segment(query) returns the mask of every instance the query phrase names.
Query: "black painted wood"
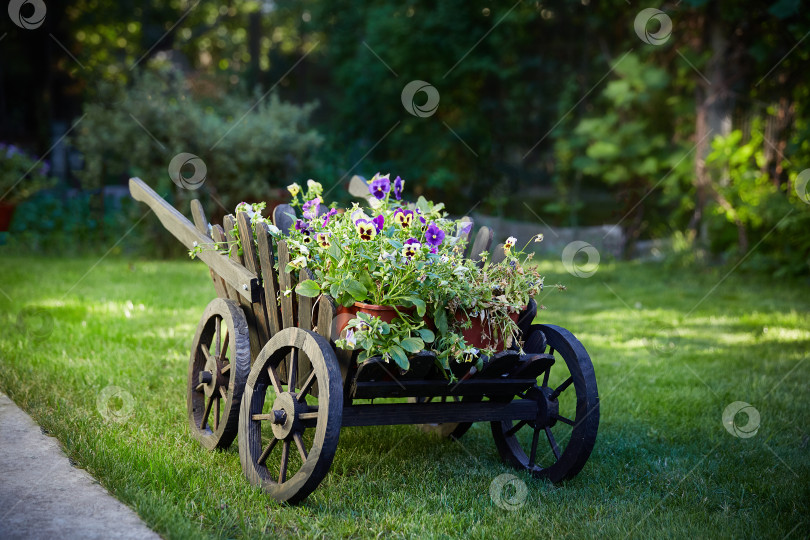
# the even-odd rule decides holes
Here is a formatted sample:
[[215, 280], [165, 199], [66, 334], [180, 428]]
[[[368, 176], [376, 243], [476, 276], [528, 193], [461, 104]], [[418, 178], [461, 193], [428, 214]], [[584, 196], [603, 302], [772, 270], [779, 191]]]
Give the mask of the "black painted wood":
[[431, 423], [457, 423], [464, 422], [514, 420], [532, 420], [537, 414], [537, 403], [530, 400], [517, 400], [505, 403], [493, 401], [477, 402], [445, 402], [357, 405], [343, 407], [342, 423], [343, 427], [358, 426], [391, 425]]

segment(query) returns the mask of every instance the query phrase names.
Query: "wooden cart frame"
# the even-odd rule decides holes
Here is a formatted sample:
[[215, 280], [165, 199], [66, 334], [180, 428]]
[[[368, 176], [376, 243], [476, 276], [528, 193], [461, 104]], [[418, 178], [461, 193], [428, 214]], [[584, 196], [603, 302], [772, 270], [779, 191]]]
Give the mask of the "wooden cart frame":
[[[484, 359], [483, 368], [477, 371], [470, 363], [452, 363], [457, 380], [451, 383], [430, 352], [424, 351], [410, 357], [411, 367], [406, 373], [376, 357], [357, 365], [355, 353], [334, 347], [335, 303], [327, 294], [316, 300], [294, 294], [296, 282], [310, 278], [306, 268], [296, 275], [285, 271], [290, 258], [285, 240], [276, 241], [263, 223], [255, 228], [258, 250], [252, 242], [243, 242], [241, 256], [231, 231], [238, 230], [240, 239], [251, 238], [252, 232], [249, 215], [226, 216], [222, 226], [209, 224], [199, 200], [190, 203], [194, 225], [137, 177], [130, 180], [130, 192], [135, 199], [148, 204], [163, 224], [187, 249], [215, 242], [227, 242], [229, 255], [206, 249], [197, 256], [208, 265], [217, 296], [205, 309], [193, 340], [188, 371], [187, 400], [191, 434], [207, 449], [228, 448], [237, 436], [241, 463], [246, 477], [276, 500], [293, 503], [301, 501], [315, 489], [328, 472], [336, 451], [341, 427], [405, 424], [420, 424], [425, 430], [458, 438], [475, 422], [490, 422], [496, 446], [504, 461], [531, 474], [558, 482], [575, 476], [584, 466], [595, 444], [599, 420], [599, 398], [592, 362], [583, 345], [567, 330], [551, 324], [533, 324], [537, 309], [533, 299], [517, 321], [524, 338], [523, 353], [514, 348]], [[274, 224], [285, 233], [293, 223], [293, 208], [280, 204], [273, 213]], [[488, 251], [494, 235], [489, 228], [480, 228], [469, 253]], [[492, 257], [502, 259], [502, 246], [497, 246]]]

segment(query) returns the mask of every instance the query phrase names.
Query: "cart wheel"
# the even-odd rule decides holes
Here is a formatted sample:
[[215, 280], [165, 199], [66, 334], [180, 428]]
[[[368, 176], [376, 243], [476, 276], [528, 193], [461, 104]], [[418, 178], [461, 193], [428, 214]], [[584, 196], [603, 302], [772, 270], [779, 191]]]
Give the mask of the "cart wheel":
[[[459, 439], [468, 431], [473, 424], [470, 422], [465, 422], [461, 423], [445, 423], [423, 424], [416, 424], [423, 432], [433, 434], [443, 438]], [[444, 396], [440, 397], [430, 397], [408, 398], [408, 402], [412, 403], [433, 402], [440, 401], [445, 402], [449, 399], [456, 402], [462, 401], [462, 397], [454, 396], [451, 397]], [[476, 401], [480, 401], [480, 396]], [[469, 400], [471, 398], [463, 398]]]
[[[594, 370], [590, 357], [580, 342], [566, 329], [552, 325], [532, 325], [530, 333], [541, 332], [545, 335], [545, 341], [538, 335], [528, 338], [526, 343], [543, 343], [543, 350], [526, 350], [527, 353], [546, 353], [555, 355], [556, 363], [538, 378], [538, 384], [518, 397], [535, 400], [540, 404], [537, 419], [530, 421], [500, 421], [491, 423], [494, 439], [499, 452], [504, 461], [519, 469], [527, 470], [537, 477], [545, 477], [556, 483], [574, 477], [584, 466], [595, 444], [599, 420], [599, 400]], [[541, 445], [539, 440], [541, 436], [546, 441]]]
[[250, 350], [248, 326], [240, 306], [232, 300], [216, 298], [206, 308], [197, 329], [192, 346], [188, 373], [187, 404], [189, 420], [192, 434], [206, 449], [228, 448], [237, 435], [240, 402], [245, 382], [250, 370]]
[[[243, 471], [251, 484], [259, 486], [274, 499], [281, 502], [297, 503], [307, 497], [318, 485], [328, 472], [336, 451], [341, 426], [343, 403], [342, 378], [335, 354], [328, 341], [316, 333], [291, 326], [282, 330], [273, 336], [257, 356], [247, 381], [239, 418], [239, 450]], [[290, 375], [285, 382], [279, 376], [285, 372]]]

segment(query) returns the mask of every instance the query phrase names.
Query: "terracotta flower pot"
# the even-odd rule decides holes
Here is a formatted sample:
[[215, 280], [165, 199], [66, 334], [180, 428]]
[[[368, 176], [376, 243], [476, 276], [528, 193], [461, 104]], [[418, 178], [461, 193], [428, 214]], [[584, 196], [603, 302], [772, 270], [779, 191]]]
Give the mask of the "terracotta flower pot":
[[13, 217], [16, 205], [11, 205], [3, 203], [0, 203], [0, 232], [7, 232], [9, 229], [11, 221]]
[[343, 330], [352, 319], [356, 318], [358, 313], [365, 313], [371, 316], [380, 318], [383, 322], [390, 323], [398, 316], [397, 309], [402, 313], [410, 313], [415, 309], [399, 306], [395, 307], [391, 306], [368, 304], [360, 302], [356, 302], [351, 306], [337, 306], [336, 327], [337, 335], [340, 335]]
[[[488, 318], [484, 317], [483, 322], [480, 316], [474, 317], [468, 317], [462, 309], [455, 312], [455, 320], [459, 323], [464, 323], [468, 320], [472, 322], [470, 328], [463, 329], [462, 334], [467, 344], [478, 349], [493, 349], [496, 351], [501, 351], [505, 349], [504, 336], [500, 335], [496, 339], [493, 335], [493, 328], [490, 327]], [[516, 323], [519, 313], [510, 313], [509, 317]]]

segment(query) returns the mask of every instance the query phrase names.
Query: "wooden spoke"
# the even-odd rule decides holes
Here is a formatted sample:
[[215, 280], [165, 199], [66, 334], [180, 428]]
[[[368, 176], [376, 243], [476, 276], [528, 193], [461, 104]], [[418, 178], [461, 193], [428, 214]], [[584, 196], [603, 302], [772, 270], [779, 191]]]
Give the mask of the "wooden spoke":
[[539, 428], [535, 428], [533, 434], [531, 449], [529, 458], [529, 462], [528, 464], [529, 468], [533, 467], [535, 464], [539, 435]]
[[215, 356], [218, 357], [220, 356], [221, 344], [221, 324], [222, 318], [216, 315], [215, 320], [215, 334], [214, 338], [215, 348]]
[[559, 447], [550, 428], [546, 425], [545, 431], [547, 438], [551, 446], [553, 452], [556, 459], [560, 459], [561, 453]]
[[207, 422], [212, 406], [214, 400], [214, 396], [211, 396], [208, 400], [204, 414], [200, 424], [200, 429], [205, 429]]
[[267, 371], [269, 375], [272, 385], [278, 396], [283, 392], [277, 374], [272, 366], [268, 365], [267, 367]]
[[313, 369], [305, 382], [297, 396], [297, 401], [300, 403], [304, 401], [308, 393], [313, 385], [316, 378], [316, 373]]
[[551, 366], [548, 366], [550, 367], [546, 369], [544, 373], [542, 386], [547, 388], [549, 379]]
[[297, 432], [293, 434], [293, 438], [295, 442], [302, 459], [305, 462], [307, 458], [307, 454], [302, 437], [301, 433]]
[[228, 335], [228, 330], [226, 327], [224, 334], [224, 338], [222, 346], [222, 350], [220, 354], [219, 354], [217, 358], [221, 361], [225, 361], [228, 347], [229, 336]]
[[219, 388], [219, 392], [222, 397], [222, 398], [227, 399], [227, 391], [224, 386], [220, 386]]
[[203, 352], [206, 358], [206, 361], [210, 361], [212, 358], [210, 351], [207, 345], [203, 344], [201, 344], [200, 348]]
[[291, 363], [289, 372], [288, 383], [288, 391], [293, 392], [296, 385], [298, 361], [298, 348], [294, 348], [291, 357]]
[[215, 415], [214, 426], [214, 430], [217, 430], [219, 426], [220, 418], [220, 409], [221, 401], [219, 397], [216, 398]]
[[264, 465], [267, 459], [278, 442], [279, 439], [273, 438], [267, 447], [260, 456], [256, 462], [260, 465]]
[[519, 422], [503, 434], [508, 437], [513, 435], [518, 432], [521, 428], [527, 424], [529, 422], [526, 420], [522, 420]]
[[199, 383], [195, 388], [196, 391], [201, 393], [204, 392], [205, 383]]
[[231, 368], [231, 366], [230, 364], [226, 364], [225, 367], [224, 365], [220, 371], [223, 375], [229, 372]]
[[283, 484], [286, 480], [287, 466], [288, 466], [289, 456], [290, 441], [286, 439], [283, 443], [281, 460], [279, 478], [279, 484]]
[[551, 395], [549, 399], [555, 399], [572, 384], [573, 380], [573, 376], [569, 376], [561, 385], [557, 387]]
[[555, 415], [557, 416], [552, 417], [566, 424], [573, 426], [575, 425], [574, 421], [568, 418], [559, 415]]

